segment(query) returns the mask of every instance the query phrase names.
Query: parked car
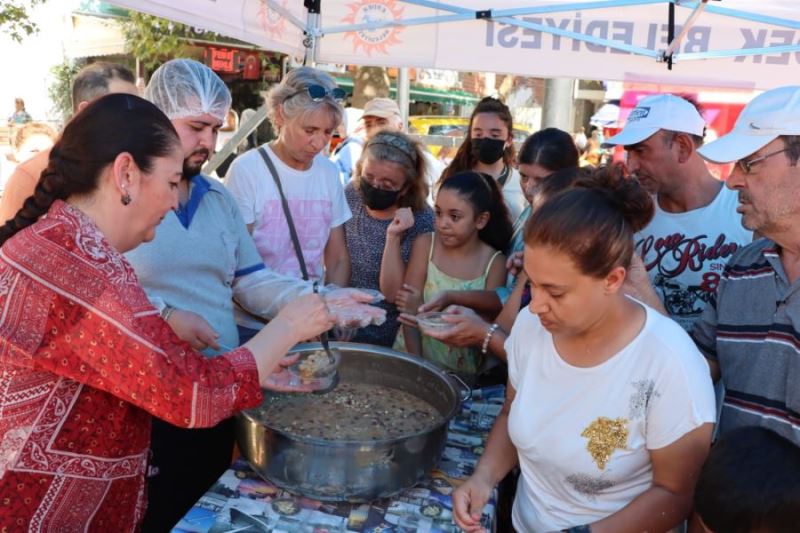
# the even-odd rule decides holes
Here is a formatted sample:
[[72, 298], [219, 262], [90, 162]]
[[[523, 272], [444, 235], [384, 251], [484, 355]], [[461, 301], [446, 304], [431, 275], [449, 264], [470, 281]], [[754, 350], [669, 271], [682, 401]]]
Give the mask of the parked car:
[[[431, 115], [409, 116], [409, 133], [413, 135], [428, 136], [454, 137], [462, 139], [466, 136], [469, 125], [469, 117], [439, 116]], [[453, 147], [448, 143], [444, 150], [442, 145], [434, 140], [425, 143], [433, 155], [448, 163], [452, 158], [460, 144], [460, 139]], [[514, 124], [512, 133], [515, 143], [521, 143], [533, 132], [530, 127], [520, 124]]]

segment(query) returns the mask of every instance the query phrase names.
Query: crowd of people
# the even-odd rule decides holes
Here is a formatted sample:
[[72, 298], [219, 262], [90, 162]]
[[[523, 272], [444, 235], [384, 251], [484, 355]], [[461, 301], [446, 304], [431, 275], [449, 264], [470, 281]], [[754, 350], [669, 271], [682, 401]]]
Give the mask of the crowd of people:
[[[702, 112], [689, 98], [662, 93], [641, 100], [622, 131], [602, 144], [625, 147], [627, 164], [579, 167], [585, 150], [566, 132], [550, 127], [534, 133], [515, 151], [511, 109], [491, 96], [476, 104], [463, 142], [446, 168], [405, 130], [395, 101], [378, 97], [362, 113], [366, 138], [347, 140], [329, 157], [328, 146], [343, 117], [343, 92], [328, 74], [306, 66], [291, 70], [266, 96], [268, 115], [278, 137], [234, 158], [222, 182], [201, 173], [217, 146], [218, 132], [236, 122], [229, 90], [211, 69], [193, 60], [175, 59], [156, 69], [140, 98], [131, 73], [120, 65], [94, 63], [77, 74], [73, 89], [74, 115], [51, 147], [20, 163], [0, 201], [0, 377], [0, 524], [12, 530], [168, 531], [231, 463], [235, 412], [260, 404], [263, 389], [309, 392], [288, 377], [289, 347], [333, 328], [342, 339], [393, 347], [424, 358], [475, 386], [506, 384], [506, 400], [474, 473], [452, 496], [455, 522], [466, 531], [481, 531], [480, 513], [498, 482], [518, 476], [511, 521], [518, 532], [612, 532], [669, 531], [687, 522], [692, 531], [781, 533], [795, 530], [800, 519], [800, 357], [797, 350], [800, 196], [800, 86], [775, 89], [758, 96], [744, 109], [732, 132], [706, 145]], [[708, 174], [705, 161], [736, 163], [725, 185]], [[449, 327], [429, 329], [417, 315], [439, 310]], [[374, 307], [372, 290], [385, 296]]]

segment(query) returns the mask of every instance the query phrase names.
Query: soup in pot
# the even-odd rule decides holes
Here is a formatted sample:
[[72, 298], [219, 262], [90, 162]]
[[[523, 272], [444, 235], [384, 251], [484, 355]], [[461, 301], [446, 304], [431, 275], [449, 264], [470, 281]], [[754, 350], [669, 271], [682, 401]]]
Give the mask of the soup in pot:
[[442, 414], [428, 402], [406, 392], [385, 386], [361, 383], [340, 383], [334, 390], [322, 395], [308, 394], [278, 395], [267, 398], [261, 406], [251, 412], [257, 419], [270, 427], [295, 436], [320, 438], [331, 440], [380, 440], [398, 438], [419, 433], [431, 428], [441, 421]]

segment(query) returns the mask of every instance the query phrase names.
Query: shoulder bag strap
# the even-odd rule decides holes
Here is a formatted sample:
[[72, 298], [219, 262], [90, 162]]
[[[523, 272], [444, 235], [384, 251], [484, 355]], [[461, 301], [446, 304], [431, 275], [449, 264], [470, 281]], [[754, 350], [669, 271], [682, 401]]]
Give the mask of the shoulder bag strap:
[[274, 164], [263, 146], [258, 148], [258, 153], [260, 154], [269, 170], [279, 192], [285, 217], [302, 274], [304, 280], [309, 280], [309, 277], [299, 240], [287, 200], [283, 192], [279, 176]]

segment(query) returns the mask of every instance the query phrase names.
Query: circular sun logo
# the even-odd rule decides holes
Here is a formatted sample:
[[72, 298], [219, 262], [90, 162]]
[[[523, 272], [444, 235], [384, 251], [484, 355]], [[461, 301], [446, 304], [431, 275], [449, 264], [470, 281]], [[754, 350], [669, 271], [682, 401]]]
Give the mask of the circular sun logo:
[[[360, 24], [401, 20], [404, 8], [396, 5], [396, 0], [361, 0], [347, 5], [350, 11], [341, 21], [352, 24]], [[398, 27], [383, 27], [374, 29], [347, 32], [345, 38], [353, 38], [353, 50], [356, 54], [360, 48], [369, 56], [374, 52], [388, 54], [387, 47], [401, 42], [398, 37], [404, 28]]]
[[[272, 39], [281, 38], [286, 26], [286, 19], [280, 13], [275, 10], [270, 8], [265, 0], [261, 0], [258, 12], [259, 21], [266, 34]], [[288, 10], [287, 4], [289, 0], [282, 0], [281, 5], [284, 9]]]

